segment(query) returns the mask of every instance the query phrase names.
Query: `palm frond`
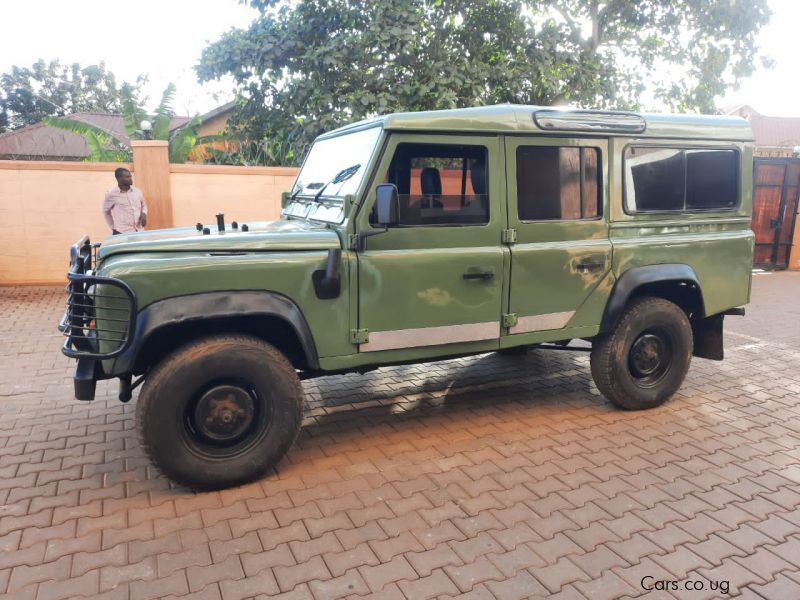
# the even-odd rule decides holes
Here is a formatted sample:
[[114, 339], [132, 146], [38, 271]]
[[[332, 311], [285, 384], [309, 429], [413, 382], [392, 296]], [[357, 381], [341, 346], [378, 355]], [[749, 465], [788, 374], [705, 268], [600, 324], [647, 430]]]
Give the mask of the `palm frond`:
[[59, 117], [46, 117], [42, 120], [46, 125], [73, 132], [82, 135], [89, 133], [93, 133], [99, 136], [107, 138], [109, 141], [114, 140], [118, 141], [114, 134], [102, 128], [82, 121]]
[[90, 155], [86, 158], [91, 161], [110, 162], [130, 159], [130, 151], [125, 144], [118, 139], [114, 134], [97, 126], [80, 121], [57, 117], [46, 117], [43, 121], [46, 125], [54, 127], [81, 135], [86, 140], [90, 150]]
[[168, 139], [170, 130], [170, 125], [175, 113], [172, 105], [176, 91], [175, 85], [170, 83], [162, 94], [162, 98], [160, 103], [156, 110], [153, 126], [153, 135], [154, 139]]
[[134, 95], [133, 90], [130, 85], [126, 83], [122, 87], [120, 91], [123, 119], [123, 124], [126, 132], [129, 137], [133, 137], [140, 128], [141, 121], [148, 118], [147, 114], [139, 104], [138, 100]]
[[103, 138], [94, 132], [90, 132], [84, 136], [90, 149], [90, 154], [85, 160], [89, 162], [127, 162], [132, 160], [131, 153], [122, 151], [113, 147], [108, 147]]
[[201, 123], [200, 117], [195, 116], [189, 122], [172, 133], [169, 142], [169, 159], [171, 163], [181, 163], [185, 162], [188, 155], [197, 143], [198, 137], [197, 129]]

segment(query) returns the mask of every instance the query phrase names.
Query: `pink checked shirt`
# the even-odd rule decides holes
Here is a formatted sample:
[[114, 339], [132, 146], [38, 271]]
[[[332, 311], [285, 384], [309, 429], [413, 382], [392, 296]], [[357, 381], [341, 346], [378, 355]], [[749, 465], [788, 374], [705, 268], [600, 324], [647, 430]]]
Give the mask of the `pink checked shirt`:
[[103, 215], [109, 227], [122, 233], [129, 233], [143, 230], [140, 220], [142, 214], [147, 214], [147, 209], [142, 192], [137, 188], [132, 186], [125, 192], [121, 191], [119, 186], [115, 186], [106, 192], [103, 205]]

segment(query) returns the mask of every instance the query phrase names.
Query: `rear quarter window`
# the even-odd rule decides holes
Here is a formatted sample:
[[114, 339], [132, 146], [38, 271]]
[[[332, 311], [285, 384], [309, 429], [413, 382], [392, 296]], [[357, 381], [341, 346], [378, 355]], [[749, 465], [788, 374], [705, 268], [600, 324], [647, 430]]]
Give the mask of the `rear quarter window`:
[[686, 148], [673, 147], [628, 146], [624, 153], [624, 205], [627, 213], [656, 212], [694, 212], [736, 209], [739, 205], [739, 152], [733, 149]]

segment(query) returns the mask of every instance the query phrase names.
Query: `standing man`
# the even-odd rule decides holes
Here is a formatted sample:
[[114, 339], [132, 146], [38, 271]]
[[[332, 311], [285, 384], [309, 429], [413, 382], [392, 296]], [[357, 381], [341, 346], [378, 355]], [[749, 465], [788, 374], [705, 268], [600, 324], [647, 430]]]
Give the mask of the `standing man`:
[[132, 185], [132, 173], [126, 168], [117, 168], [114, 172], [118, 185], [106, 192], [103, 204], [103, 214], [107, 223], [112, 230], [112, 234], [131, 233], [144, 230], [147, 220], [147, 209], [142, 192]]

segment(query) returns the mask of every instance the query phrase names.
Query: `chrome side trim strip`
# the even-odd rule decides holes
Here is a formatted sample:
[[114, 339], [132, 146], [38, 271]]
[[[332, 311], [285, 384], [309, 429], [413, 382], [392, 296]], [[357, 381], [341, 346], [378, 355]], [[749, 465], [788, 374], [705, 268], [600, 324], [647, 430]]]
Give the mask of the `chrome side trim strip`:
[[727, 224], [749, 224], [751, 220], [750, 217], [742, 216], [729, 216], [721, 218], [710, 218], [706, 217], [690, 218], [679, 220], [672, 219], [668, 220], [646, 219], [646, 218], [629, 221], [609, 222], [609, 228], [613, 230], [620, 229], [635, 229], [650, 228], [673, 227], [681, 227], [687, 229], [693, 226], [701, 226]]
[[552, 330], [564, 328], [575, 313], [575, 311], [569, 311], [567, 312], [553, 313], [521, 317], [518, 318], [517, 324], [509, 329], [509, 334], [524, 333], [548, 330]]
[[370, 331], [368, 342], [359, 346], [359, 352], [369, 352], [396, 349], [410, 348], [495, 339], [500, 338], [500, 322], [489, 322], [460, 325], [421, 328], [387, 331]]

